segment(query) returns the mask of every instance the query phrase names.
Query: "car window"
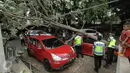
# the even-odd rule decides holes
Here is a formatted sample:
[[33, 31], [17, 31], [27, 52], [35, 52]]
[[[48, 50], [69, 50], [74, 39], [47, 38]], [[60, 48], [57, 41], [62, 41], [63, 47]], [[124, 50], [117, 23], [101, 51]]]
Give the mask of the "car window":
[[30, 44], [35, 45], [36, 45], [36, 39], [30, 38]]
[[86, 30], [87, 33], [96, 33], [96, 31], [94, 30]]
[[40, 41], [37, 40], [37, 49], [43, 49], [42, 44], [41, 45]]
[[97, 40], [91, 39], [93, 38], [84, 37], [83, 40], [84, 43], [88, 43], [92, 44]]
[[38, 42], [37, 48], [41, 48], [42, 50], [42, 45], [39, 43]]
[[56, 38], [50, 38], [52, 39], [47, 39], [42, 41], [46, 48], [49, 49], [53, 49], [60, 46], [64, 45], [65, 44], [58, 39]]
[[34, 39], [30, 38], [30, 44], [33, 44], [33, 40]]

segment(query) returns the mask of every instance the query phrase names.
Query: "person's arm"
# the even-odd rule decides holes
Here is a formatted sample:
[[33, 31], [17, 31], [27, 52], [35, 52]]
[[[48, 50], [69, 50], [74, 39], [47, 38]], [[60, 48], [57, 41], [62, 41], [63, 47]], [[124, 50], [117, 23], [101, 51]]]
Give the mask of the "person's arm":
[[81, 37], [81, 40], [83, 44], [83, 37]]
[[122, 42], [121, 37], [121, 36], [120, 34], [119, 41]]
[[109, 38], [108, 37], [107, 41], [110, 42], [110, 35]]
[[127, 37], [122, 43], [123, 46], [127, 41], [129, 37]]
[[106, 45], [104, 43], [103, 51], [103, 55], [105, 55]]
[[128, 42], [124, 44], [126, 45], [128, 45], [126, 46], [130, 48], [130, 36], [127, 41]]
[[104, 42], [103, 54], [103, 59], [105, 59], [106, 55], [106, 44]]
[[124, 41], [122, 42], [122, 46], [123, 45], [127, 42], [130, 37], [130, 30], [127, 30], [126, 33], [126, 37]]
[[95, 48], [93, 44], [92, 55], [94, 55], [94, 48]]
[[122, 30], [120, 37], [119, 36], [119, 41], [122, 42], [121, 37], [123, 32]]
[[95, 46], [95, 42], [94, 42], [92, 50], [92, 54], [94, 55]]

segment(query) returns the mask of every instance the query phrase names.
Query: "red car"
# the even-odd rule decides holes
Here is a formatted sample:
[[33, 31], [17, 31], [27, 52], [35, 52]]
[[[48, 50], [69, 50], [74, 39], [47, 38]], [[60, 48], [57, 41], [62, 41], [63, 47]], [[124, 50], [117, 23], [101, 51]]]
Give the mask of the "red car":
[[53, 71], [53, 69], [62, 69], [69, 66], [74, 60], [76, 58], [76, 54], [72, 47], [68, 46], [70, 45], [65, 44], [61, 41], [55, 37], [53, 36], [44, 35], [40, 36], [40, 35], [38, 36], [30, 36], [27, 43], [28, 43], [28, 47], [27, 51], [29, 55], [29, 56], [33, 56], [37, 59], [44, 64], [44, 68], [48, 71]]
[[[93, 56], [92, 52], [94, 40], [95, 41], [97, 40], [90, 38], [86, 36], [82, 36], [83, 40], [82, 49], [83, 54], [89, 56]], [[72, 46], [74, 46], [74, 39], [72, 42]]]
[[[93, 46], [93, 44], [96, 40], [86, 36], [83, 36], [83, 40], [82, 49], [83, 54], [89, 56], [93, 56], [93, 53], [92, 55], [93, 52], [92, 53]], [[114, 51], [114, 55], [113, 59], [114, 57], [113, 61], [116, 62], [117, 60], [117, 54], [118, 50], [116, 48]], [[107, 54], [107, 48], [105, 48], [106, 52], [105, 50], [106, 54], [105, 57]]]
[[[83, 38], [82, 50], [83, 54], [89, 56], [93, 56], [93, 53], [92, 55], [93, 52], [92, 53], [93, 46], [93, 44], [96, 40], [86, 36], [81, 37]], [[117, 55], [117, 50], [115, 50], [114, 54]], [[107, 49], [106, 47], [106, 51], [107, 53]]]
[[83, 40], [82, 49], [83, 54], [89, 56], [93, 56], [92, 51], [93, 47], [93, 43], [97, 40], [87, 37], [88, 36], [83, 36]]

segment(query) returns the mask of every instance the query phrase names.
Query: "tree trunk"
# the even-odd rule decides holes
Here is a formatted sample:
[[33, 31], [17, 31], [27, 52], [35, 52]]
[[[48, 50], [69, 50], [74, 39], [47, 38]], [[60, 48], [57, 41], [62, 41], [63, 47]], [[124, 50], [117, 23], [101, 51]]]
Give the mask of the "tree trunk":
[[[95, 36], [90, 35], [85, 32], [78, 29], [74, 28], [70, 26], [65, 25], [60, 23], [53, 22], [49, 22], [50, 25], [51, 24], [55, 26], [59, 26], [58, 27], [70, 30], [75, 32], [80, 33], [89, 37], [93, 39], [98, 40], [93, 37]], [[48, 23], [48, 21], [42, 20], [47, 23]]]

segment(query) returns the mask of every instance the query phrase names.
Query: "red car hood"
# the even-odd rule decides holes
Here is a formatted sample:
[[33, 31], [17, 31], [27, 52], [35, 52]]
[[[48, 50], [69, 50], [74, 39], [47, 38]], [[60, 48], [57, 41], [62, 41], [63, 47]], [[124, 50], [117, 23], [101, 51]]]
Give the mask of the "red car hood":
[[62, 56], [62, 55], [69, 54], [73, 54], [73, 52], [70, 46], [68, 45], [65, 45], [58, 47], [52, 50], [50, 50], [51, 53]]

